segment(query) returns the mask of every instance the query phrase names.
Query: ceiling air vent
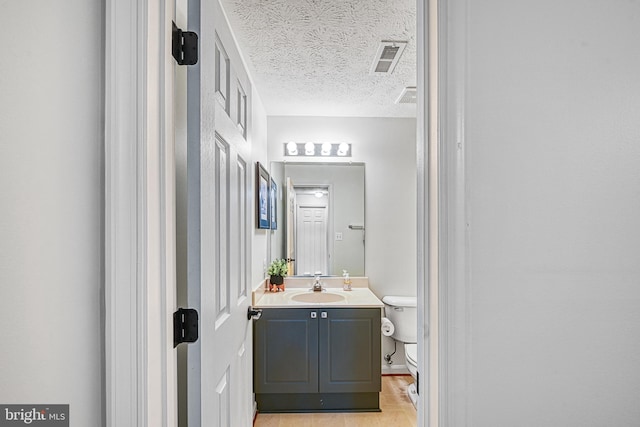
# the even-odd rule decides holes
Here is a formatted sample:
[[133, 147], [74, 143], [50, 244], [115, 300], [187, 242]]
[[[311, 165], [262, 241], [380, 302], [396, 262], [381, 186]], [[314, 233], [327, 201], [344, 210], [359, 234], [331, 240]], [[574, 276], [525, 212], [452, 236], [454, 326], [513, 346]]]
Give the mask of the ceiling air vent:
[[397, 104], [415, 104], [416, 102], [416, 98], [417, 94], [416, 87], [405, 87], [398, 98], [395, 102]]
[[393, 71], [407, 44], [407, 41], [382, 41], [377, 50], [370, 72], [370, 74], [391, 74]]

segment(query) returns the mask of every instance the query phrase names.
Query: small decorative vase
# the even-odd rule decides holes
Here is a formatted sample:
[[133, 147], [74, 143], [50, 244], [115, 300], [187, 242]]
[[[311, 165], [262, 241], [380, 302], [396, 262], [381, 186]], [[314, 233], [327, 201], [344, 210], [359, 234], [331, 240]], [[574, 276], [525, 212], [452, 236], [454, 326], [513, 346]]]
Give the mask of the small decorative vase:
[[282, 285], [284, 282], [284, 278], [283, 276], [275, 275], [271, 275], [270, 278], [270, 283], [273, 284], [278, 285]]

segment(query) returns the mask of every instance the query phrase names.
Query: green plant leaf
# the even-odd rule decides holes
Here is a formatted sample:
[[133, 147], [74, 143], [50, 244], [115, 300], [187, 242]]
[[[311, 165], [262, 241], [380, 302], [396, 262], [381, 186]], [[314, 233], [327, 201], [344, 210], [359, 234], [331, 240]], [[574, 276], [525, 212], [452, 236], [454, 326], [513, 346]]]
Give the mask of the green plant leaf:
[[268, 269], [267, 273], [272, 276], [287, 276], [288, 271], [286, 259], [274, 259]]

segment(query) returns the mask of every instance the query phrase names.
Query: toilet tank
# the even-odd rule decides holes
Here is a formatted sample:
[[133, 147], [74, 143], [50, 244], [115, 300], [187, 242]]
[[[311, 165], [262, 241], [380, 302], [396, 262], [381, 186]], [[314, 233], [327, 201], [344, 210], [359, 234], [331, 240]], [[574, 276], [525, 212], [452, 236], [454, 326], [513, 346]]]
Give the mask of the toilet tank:
[[398, 341], [406, 343], [417, 343], [417, 297], [395, 296], [385, 296], [382, 300], [385, 305], [385, 315], [394, 325], [394, 332], [391, 337]]

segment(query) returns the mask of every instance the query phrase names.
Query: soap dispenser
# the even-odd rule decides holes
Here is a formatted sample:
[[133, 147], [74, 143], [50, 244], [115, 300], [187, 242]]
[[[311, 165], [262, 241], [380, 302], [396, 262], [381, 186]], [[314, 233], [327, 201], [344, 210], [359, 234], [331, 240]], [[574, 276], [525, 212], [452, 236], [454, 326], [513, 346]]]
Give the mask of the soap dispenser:
[[350, 291], [352, 290], [351, 281], [349, 274], [346, 270], [343, 270], [343, 290], [346, 291]]

